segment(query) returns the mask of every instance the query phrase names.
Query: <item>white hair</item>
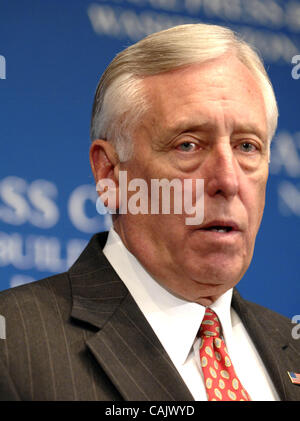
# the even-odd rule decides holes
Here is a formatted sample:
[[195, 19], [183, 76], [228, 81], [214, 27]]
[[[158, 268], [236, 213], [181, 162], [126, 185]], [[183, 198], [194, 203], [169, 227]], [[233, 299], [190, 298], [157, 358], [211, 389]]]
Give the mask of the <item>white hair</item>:
[[265, 105], [268, 128], [268, 137], [269, 145], [277, 127], [278, 111], [276, 100], [272, 85], [260, 57], [248, 43], [241, 39], [230, 29], [220, 26], [204, 24], [189, 24], [178, 26], [152, 34], [126, 49], [117, 55], [107, 68], [101, 78], [96, 91], [94, 100], [91, 124], [91, 140], [102, 139], [110, 141], [115, 147], [121, 161], [126, 161], [132, 153], [131, 133], [136, 124], [146, 111], [149, 105], [144, 91], [142, 82], [145, 77], [165, 72], [189, 65], [203, 63], [209, 60], [216, 59], [226, 54], [230, 53], [237, 57], [252, 73], [261, 89]]

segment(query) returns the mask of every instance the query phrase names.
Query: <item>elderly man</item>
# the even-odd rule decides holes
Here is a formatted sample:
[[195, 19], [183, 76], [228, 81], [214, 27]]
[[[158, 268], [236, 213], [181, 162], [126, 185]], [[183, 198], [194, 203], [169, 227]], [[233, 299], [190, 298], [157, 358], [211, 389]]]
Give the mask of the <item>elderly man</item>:
[[[1, 343], [0, 395], [2, 399], [41, 400], [283, 400], [300, 400], [300, 390], [291, 380], [287, 372], [300, 371], [300, 343], [292, 338], [290, 321], [282, 316], [242, 299], [234, 288], [249, 267], [264, 207], [271, 139], [277, 125], [277, 107], [272, 87], [260, 59], [252, 49], [226, 28], [201, 24], [179, 26], [152, 35], [125, 50], [114, 59], [102, 77], [96, 92], [92, 119], [90, 160], [97, 185], [106, 179], [106, 187], [98, 191], [106, 206], [116, 209], [111, 232], [95, 235], [78, 260], [67, 273], [3, 292], [0, 298], [0, 313], [5, 317], [7, 336]], [[203, 219], [187, 225], [187, 211], [175, 212], [175, 193], [169, 212], [151, 212], [151, 183], [153, 179], [178, 180], [186, 187], [185, 180], [191, 180], [189, 195], [195, 205], [199, 186], [204, 186], [200, 196], [204, 205]], [[128, 205], [134, 194], [128, 187], [132, 180], [144, 180], [148, 206], [139, 212], [132, 212]], [[126, 195], [119, 179], [125, 172], [127, 178]]]

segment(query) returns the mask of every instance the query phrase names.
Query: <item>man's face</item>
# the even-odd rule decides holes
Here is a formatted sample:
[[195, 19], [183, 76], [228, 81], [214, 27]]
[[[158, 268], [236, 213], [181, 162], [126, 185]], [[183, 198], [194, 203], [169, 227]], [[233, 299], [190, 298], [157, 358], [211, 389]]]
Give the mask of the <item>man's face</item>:
[[[194, 65], [178, 70], [145, 78], [144, 85], [150, 104], [150, 109], [136, 128], [133, 135], [134, 153], [131, 159], [120, 165], [119, 169], [127, 171], [128, 180], [142, 177], [149, 185], [149, 201], [151, 179], [204, 179], [204, 219], [201, 225], [186, 225], [186, 214], [133, 215], [129, 214], [118, 217], [115, 227], [127, 247], [160, 284], [178, 296], [207, 305], [239, 281], [249, 266], [252, 257], [256, 235], [262, 218], [265, 198], [265, 190], [268, 174], [268, 156], [266, 112], [263, 97], [257, 83], [248, 69], [234, 57], [228, 56], [200, 65]], [[225, 229], [217, 230], [218, 225], [226, 225]]]

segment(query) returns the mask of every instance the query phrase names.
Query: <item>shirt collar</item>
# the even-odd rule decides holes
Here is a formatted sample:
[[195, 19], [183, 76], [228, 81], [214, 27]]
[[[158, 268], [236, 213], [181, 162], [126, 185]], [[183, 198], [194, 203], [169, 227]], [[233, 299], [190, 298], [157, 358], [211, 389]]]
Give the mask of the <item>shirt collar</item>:
[[[164, 288], [147, 272], [136, 258], [128, 250], [124, 245], [117, 233], [111, 228], [103, 252], [115, 270], [126, 286], [149, 323], [171, 359], [175, 365], [183, 365], [185, 362], [192, 348], [196, 336], [204, 316], [205, 307], [199, 304], [190, 302], [175, 296]], [[230, 332], [231, 328], [230, 309], [232, 290], [231, 288], [210, 306], [217, 314], [221, 323], [226, 341], [226, 332]]]
[[217, 315], [219, 319], [221, 325], [225, 343], [227, 344], [231, 343], [232, 339], [232, 331], [231, 310], [231, 306], [232, 294], [233, 290], [231, 289], [227, 291], [216, 300], [210, 307]]

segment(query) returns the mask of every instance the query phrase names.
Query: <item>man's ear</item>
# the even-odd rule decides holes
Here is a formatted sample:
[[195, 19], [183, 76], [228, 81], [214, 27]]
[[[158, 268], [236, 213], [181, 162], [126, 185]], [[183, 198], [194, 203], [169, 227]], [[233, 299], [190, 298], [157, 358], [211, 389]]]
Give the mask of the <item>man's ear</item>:
[[119, 205], [119, 184], [118, 180], [119, 162], [118, 154], [116, 152], [114, 146], [105, 140], [98, 139], [94, 140], [90, 148], [90, 163], [96, 184], [96, 188], [105, 206], [108, 206], [112, 211], [112, 207], [118, 209]]

